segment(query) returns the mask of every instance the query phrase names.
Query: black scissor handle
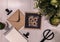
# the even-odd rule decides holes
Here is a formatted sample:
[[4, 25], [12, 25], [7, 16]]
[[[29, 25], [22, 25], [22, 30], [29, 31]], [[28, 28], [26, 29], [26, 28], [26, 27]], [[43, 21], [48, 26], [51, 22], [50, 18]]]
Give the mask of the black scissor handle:
[[47, 39], [44, 38], [39, 42], [43, 42]]
[[[50, 29], [48, 29], [43, 32], [43, 35], [45, 39], [50, 40], [54, 38], [54, 33], [52, 32], [52, 33], [50, 33], [51, 31]], [[47, 32], [47, 34], [45, 35], [45, 32]], [[52, 36], [51, 38], [48, 37]], [[47, 31], [48, 31], [48, 32]], [[50, 34], [49, 33], [50, 33]], [[48, 34], [49, 34], [49, 35]]]

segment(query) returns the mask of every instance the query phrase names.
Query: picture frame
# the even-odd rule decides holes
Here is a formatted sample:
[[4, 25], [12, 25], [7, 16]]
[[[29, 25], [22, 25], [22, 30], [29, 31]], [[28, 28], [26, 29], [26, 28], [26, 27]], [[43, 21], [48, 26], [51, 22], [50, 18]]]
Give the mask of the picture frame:
[[35, 13], [25, 13], [25, 28], [37, 29], [40, 29], [41, 27], [41, 14]]

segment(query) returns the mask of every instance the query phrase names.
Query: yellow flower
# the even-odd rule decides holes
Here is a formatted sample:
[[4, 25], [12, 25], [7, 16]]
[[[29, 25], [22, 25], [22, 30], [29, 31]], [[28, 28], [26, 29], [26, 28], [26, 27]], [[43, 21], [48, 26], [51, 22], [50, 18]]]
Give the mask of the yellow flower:
[[51, 4], [53, 5], [57, 5], [57, 0], [51, 0]]

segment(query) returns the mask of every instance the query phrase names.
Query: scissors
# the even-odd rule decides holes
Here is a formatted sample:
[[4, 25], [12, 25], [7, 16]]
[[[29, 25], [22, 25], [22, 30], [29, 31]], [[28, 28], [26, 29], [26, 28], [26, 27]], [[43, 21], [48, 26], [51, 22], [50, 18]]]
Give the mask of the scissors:
[[54, 34], [50, 29], [46, 29], [43, 33], [43, 37], [45, 37], [39, 42], [44, 42], [46, 40], [50, 40], [54, 38]]

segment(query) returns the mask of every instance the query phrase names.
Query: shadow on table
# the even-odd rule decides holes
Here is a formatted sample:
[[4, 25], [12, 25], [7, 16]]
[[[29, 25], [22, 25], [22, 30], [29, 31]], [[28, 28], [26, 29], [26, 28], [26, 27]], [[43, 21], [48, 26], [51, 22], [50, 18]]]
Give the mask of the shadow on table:
[[55, 35], [53, 39], [52, 38], [52, 42], [60, 42], [60, 31], [56, 29], [53, 30], [53, 31]]

